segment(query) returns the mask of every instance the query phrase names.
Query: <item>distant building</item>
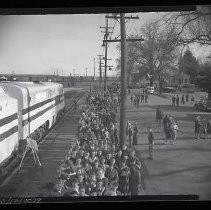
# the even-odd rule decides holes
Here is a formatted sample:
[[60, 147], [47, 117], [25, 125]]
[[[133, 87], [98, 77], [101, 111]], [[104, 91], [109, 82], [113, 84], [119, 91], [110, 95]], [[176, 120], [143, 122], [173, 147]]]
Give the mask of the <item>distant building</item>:
[[183, 72], [180, 72], [174, 75], [170, 75], [167, 84], [168, 82], [168, 86], [175, 86], [187, 84], [190, 84], [190, 76]]

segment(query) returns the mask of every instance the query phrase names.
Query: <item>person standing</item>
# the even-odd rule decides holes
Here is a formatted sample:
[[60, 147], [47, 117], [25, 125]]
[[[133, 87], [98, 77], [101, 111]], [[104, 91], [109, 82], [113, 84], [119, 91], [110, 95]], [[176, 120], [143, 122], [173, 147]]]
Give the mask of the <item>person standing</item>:
[[166, 142], [167, 144], [167, 129], [168, 121], [168, 117], [166, 114], [163, 120], [163, 124], [165, 136]]
[[115, 160], [114, 158], [112, 159], [111, 160], [109, 167], [106, 171], [105, 173], [105, 177], [108, 179], [109, 183], [109, 184], [118, 183], [119, 180], [118, 173], [114, 166], [115, 164]]
[[129, 144], [129, 148], [133, 147], [132, 146], [132, 139], [133, 133], [131, 124], [129, 124], [128, 131]]
[[148, 138], [149, 144], [149, 158], [152, 159], [153, 159], [153, 154], [154, 140], [154, 136], [151, 128], [149, 128]]
[[191, 101], [194, 102], [195, 100], [195, 99], [193, 95], [192, 94]]
[[176, 98], [174, 94], [172, 97], [172, 106], [175, 106], [175, 102]]
[[179, 96], [177, 95], [176, 100], [177, 108], [179, 105]]
[[177, 136], [177, 132], [179, 128], [178, 127], [177, 123], [174, 121], [171, 126], [171, 144], [175, 144], [174, 143], [176, 140]]
[[184, 106], [185, 102], [185, 97], [183, 93], [181, 100], [181, 102]]
[[122, 160], [121, 165], [119, 172], [119, 188], [118, 190], [124, 195], [128, 195], [129, 191], [129, 180], [131, 173], [130, 174], [130, 169], [127, 165], [126, 167], [126, 160], [124, 160], [126, 159]]
[[138, 141], [138, 136], [137, 138], [138, 132], [138, 130], [137, 123], [134, 124], [133, 133], [133, 145], [137, 145]]
[[130, 99], [130, 103], [133, 104], [133, 95], [131, 95]]
[[140, 189], [142, 189], [141, 182], [141, 175], [140, 168], [136, 165], [136, 161], [134, 158], [130, 165], [129, 168], [130, 166], [130, 173], [131, 173], [129, 185], [129, 190], [132, 196], [133, 195], [140, 195]]
[[144, 103], [144, 95], [145, 94], [141, 93], [141, 103]]
[[187, 92], [186, 97], [186, 102], [189, 102], [189, 94]]
[[149, 102], [148, 101], [148, 93], [146, 91], [145, 96], [145, 103]]
[[137, 106], [139, 109], [140, 101], [140, 94], [138, 94], [137, 97]]
[[163, 117], [163, 113], [161, 109], [160, 105], [159, 105], [156, 110], [156, 121], [160, 124]]

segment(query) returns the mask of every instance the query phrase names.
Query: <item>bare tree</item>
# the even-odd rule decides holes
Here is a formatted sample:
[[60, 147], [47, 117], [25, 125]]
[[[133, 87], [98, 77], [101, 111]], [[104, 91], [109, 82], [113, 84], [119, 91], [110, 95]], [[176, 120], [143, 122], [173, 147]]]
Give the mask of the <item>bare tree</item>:
[[132, 38], [138, 38], [141, 34], [145, 40], [142, 42], [128, 42], [127, 46], [128, 64], [128, 71], [130, 75], [134, 69], [134, 64], [142, 75], [146, 75], [147, 73], [151, 75], [150, 83], [153, 85], [154, 81], [159, 81], [160, 91], [161, 94], [163, 81], [165, 76], [171, 71], [176, 69], [175, 67], [178, 62], [178, 47], [176, 39], [177, 39], [174, 26], [165, 28], [166, 27], [161, 27], [155, 22], [151, 22], [142, 27], [139, 32], [132, 36]]
[[169, 12], [169, 16], [165, 18], [165, 22], [168, 26], [172, 27], [173, 24], [177, 31], [177, 38], [179, 43], [184, 46], [193, 43], [198, 43], [201, 45], [211, 45], [211, 6], [197, 6], [195, 11], [183, 12], [179, 12], [171, 14]]

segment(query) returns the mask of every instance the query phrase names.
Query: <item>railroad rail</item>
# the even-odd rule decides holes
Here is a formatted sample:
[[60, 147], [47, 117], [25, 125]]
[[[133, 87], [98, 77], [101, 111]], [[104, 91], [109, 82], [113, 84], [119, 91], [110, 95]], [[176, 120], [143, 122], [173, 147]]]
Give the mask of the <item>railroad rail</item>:
[[[48, 136], [52, 134], [56, 128], [60, 125], [67, 114], [71, 112], [74, 108], [74, 102], [78, 102], [86, 93], [86, 91], [81, 91], [79, 94], [76, 90], [75, 92], [66, 92], [65, 95], [65, 101], [66, 103], [65, 110], [64, 114], [57, 119], [57, 123], [45, 134], [41, 138], [37, 140], [38, 145], [42, 144], [48, 137]], [[1, 174], [2, 174], [0, 178], [0, 187], [4, 186], [10, 179], [13, 175], [19, 171], [19, 165], [21, 160], [16, 154], [9, 159], [7, 163], [1, 167]], [[32, 152], [28, 150], [25, 157], [25, 162], [30, 156], [30, 152]]]

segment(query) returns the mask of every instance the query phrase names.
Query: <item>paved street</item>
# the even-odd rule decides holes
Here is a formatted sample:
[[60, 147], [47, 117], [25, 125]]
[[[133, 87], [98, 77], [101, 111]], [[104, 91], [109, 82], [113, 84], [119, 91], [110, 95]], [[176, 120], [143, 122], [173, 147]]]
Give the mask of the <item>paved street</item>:
[[[201, 199], [211, 199], [211, 182], [210, 178], [211, 172], [211, 157], [210, 153], [211, 149], [211, 139], [198, 141], [194, 139], [194, 119], [196, 115], [201, 114], [208, 117], [211, 117], [211, 113], [200, 113], [195, 111], [192, 104], [190, 103], [180, 107], [172, 107], [169, 99], [162, 98], [154, 95], [150, 95], [148, 104], [141, 104], [139, 108], [136, 108], [129, 103], [129, 99], [128, 97], [127, 115], [127, 119], [138, 122], [139, 134], [138, 146], [135, 147], [145, 163], [146, 168], [145, 173], [145, 182], [146, 188], [144, 193], [149, 194], [199, 194]], [[155, 108], [160, 104], [165, 114], [171, 114], [176, 121], [178, 122], [179, 126], [178, 138], [175, 145], [164, 145], [164, 134], [162, 125], [158, 125], [155, 121]], [[154, 160], [148, 160], [147, 131], [148, 126], [151, 126], [153, 130], [155, 138], [155, 147]]]

